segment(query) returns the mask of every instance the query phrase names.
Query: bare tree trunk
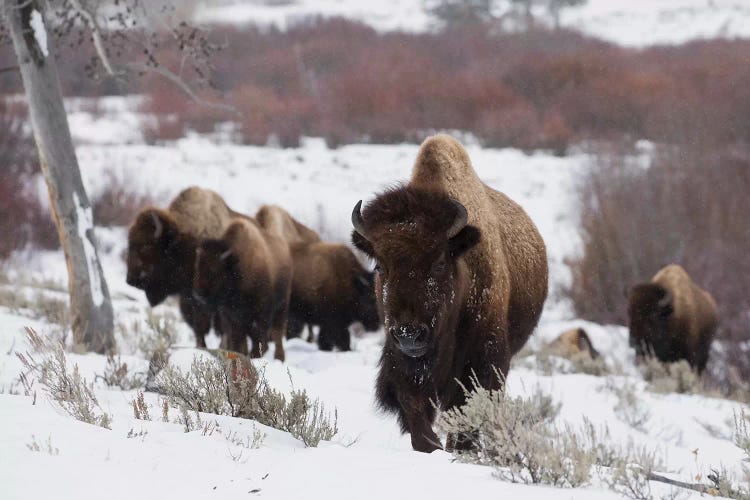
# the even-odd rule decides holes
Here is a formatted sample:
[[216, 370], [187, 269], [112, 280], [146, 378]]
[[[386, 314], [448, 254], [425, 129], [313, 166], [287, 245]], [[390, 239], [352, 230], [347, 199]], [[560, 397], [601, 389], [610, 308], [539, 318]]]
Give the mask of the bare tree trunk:
[[98, 257], [91, 206], [84, 189], [64, 107], [51, 36], [47, 36], [44, 21], [46, 2], [42, 0], [3, 0], [15, 52], [20, 68], [43, 173], [48, 187], [51, 204], [67, 263], [73, 335], [77, 347], [100, 353], [108, 351], [114, 347], [112, 307], [107, 286]]

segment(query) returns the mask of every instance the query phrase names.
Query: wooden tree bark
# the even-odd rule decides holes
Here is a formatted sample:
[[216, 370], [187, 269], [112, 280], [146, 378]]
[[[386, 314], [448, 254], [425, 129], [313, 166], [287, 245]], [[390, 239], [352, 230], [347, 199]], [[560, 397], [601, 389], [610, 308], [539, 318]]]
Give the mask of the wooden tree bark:
[[3, 0], [15, 53], [19, 64], [42, 169], [48, 189], [52, 208], [67, 263], [73, 336], [76, 347], [104, 354], [114, 347], [112, 306], [107, 286], [98, 257], [91, 206], [83, 185], [66, 115], [54, 54], [53, 37], [47, 35], [44, 23], [46, 0]]

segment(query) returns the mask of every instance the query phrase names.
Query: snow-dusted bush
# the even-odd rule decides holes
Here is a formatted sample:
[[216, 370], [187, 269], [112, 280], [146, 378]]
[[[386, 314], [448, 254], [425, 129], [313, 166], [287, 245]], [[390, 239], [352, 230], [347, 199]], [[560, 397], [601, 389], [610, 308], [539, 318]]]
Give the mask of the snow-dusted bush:
[[654, 357], [647, 357], [644, 361], [640, 368], [643, 378], [649, 383], [648, 389], [654, 392], [661, 393], [701, 394], [706, 392], [705, 388], [699, 375], [690, 366], [685, 360], [672, 363], [663, 363]]
[[304, 390], [292, 390], [289, 397], [270, 386], [262, 373], [258, 373], [251, 363], [243, 358], [221, 360], [195, 357], [187, 373], [170, 365], [159, 375], [159, 389], [174, 407], [184, 410], [219, 414], [251, 419], [263, 424], [289, 433], [309, 447], [316, 447], [321, 440], [330, 440], [337, 432], [337, 418], [335, 410], [333, 420], [319, 399], [311, 400]]
[[575, 487], [589, 482], [596, 455], [585, 444], [585, 440], [570, 428], [558, 429], [552, 422], [560, 407], [549, 397], [537, 389], [529, 399], [508, 397], [503, 390], [489, 390], [482, 387], [475, 381], [471, 390], [466, 389], [467, 405], [441, 413], [437, 420], [437, 426], [441, 431], [451, 434], [460, 434], [472, 444], [470, 450], [458, 450], [454, 453], [462, 461], [493, 466], [499, 478], [515, 482], [548, 484], [559, 487]]
[[76, 364], [70, 372], [62, 343], [49, 340], [39, 336], [32, 328], [26, 328], [27, 339], [31, 349], [24, 354], [16, 353], [26, 370], [25, 378], [33, 377], [41, 384], [51, 400], [58, 405], [67, 413], [80, 421], [110, 429], [111, 418], [100, 406], [91, 386], [81, 375]]
[[617, 402], [614, 408], [615, 415], [621, 420], [637, 430], [644, 432], [651, 416], [650, 411], [642, 402], [636, 391], [635, 385], [627, 380], [623, 381], [616, 381], [613, 379], [609, 379], [606, 386], [617, 398]]
[[107, 356], [107, 361], [103, 374], [96, 374], [96, 379], [101, 381], [109, 387], [117, 387], [123, 390], [130, 390], [142, 387], [145, 383], [144, 377], [138, 373], [131, 373], [127, 364], [121, 360], [120, 356], [115, 357], [112, 353]]
[[544, 375], [549, 376], [556, 374], [580, 373], [597, 376], [606, 376], [619, 373], [619, 366], [612, 367], [600, 356], [594, 359], [589, 354], [584, 352], [576, 353], [568, 357], [562, 357], [558, 354], [545, 349], [536, 352], [526, 349], [524, 349], [513, 358], [514, 365], [519, 366], [523, 366], [536, 371]]

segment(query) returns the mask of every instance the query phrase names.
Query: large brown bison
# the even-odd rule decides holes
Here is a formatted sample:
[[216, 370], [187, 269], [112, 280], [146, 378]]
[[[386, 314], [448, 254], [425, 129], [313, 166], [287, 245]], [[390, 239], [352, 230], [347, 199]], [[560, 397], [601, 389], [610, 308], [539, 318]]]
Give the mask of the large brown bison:
[[639, 357], [652, 354], [664, 362], [673, 362], [683, 359], [700, 372], [704, 371], [708, 358], [711, 344], [717, 325], [717, 306], [711, 295], [697, 286], [681, 266], [672, 264], [665, 267], [656, 274], [650, 282], [637, 285], [630, 292], [628, 309], [629, 323], [629, 341]]
[[373, 287], [373, 274], [362, 266], [349, 248], [342, 244], [319, 242], [315, 243], [299, 243], [290, 245], [294, 267], [290, 316], [309, 324], [319, 325], [318, 345], [321, 350], [332, 350], [334, 346], [343, 351], [350, 350], [349, 324], [360, 321], [367, 331], [377, 330], [380, 325]]
[[198, 347], [205, 347], [205, 336], [210, 330], [214, 314], [212, 310], [196, 302], [192, 296], [192, 280], [196, 246], [202, 238], [219, 238], [230, 222], [237, 217], [246, 217], [229, 208], [220, 195], [212, 191], [196, 187], [190, 187], [179, 193], [165, 210], [157, 208], [147, 208], [138, 213], [128, 235], [127, 272], [127, 284], [145, 291], [147, 299], [153, 308], [171, 295], [178, 295], [180, 299], [180, 309], [185, 320], [193, 329]]
[[275, 358], [284, 361], [283, 337], [285, 333], [291, 288], [292, 266], [288, 244], [284, 240], [260, 227], [255, 220], [237, 219], [229, 225], [221, 239], [206, 239], [201, 242], [196, 252], [193, 292], [196, 299], [211, 308], [217, 308], [222, 330], [227, 337], [227, 349], [247, 354], [247, 336], [253, 340], [252, 357], [260, 357], [268, 347], [269, 336], [275, 343]]
[[[403, 431], [410, 431], [413, 449], [427, 453], [441, 447], [432, 427], [436, 404], [445, 409], [463, 405], [466, 399], [460, 383], [469, 388], [474, 375], [482, 387], [495, 390], [503, 385], [499, 379], [507, 374], [511, 357], [522, 347], [538, 322], [547, 293], [548, 274], [545, 245], [535, 226], [521, 207], [504, 195], [484, 184], [475, 173], [467, 153], [460, 143], [445, 134], [429, 138], [421, 145], [409, 184], [383, 192], [361, 212], [361, 202], [356, 205], [352, 214], [354, 244], [377, 262], [375, 292], [384, 317], [387, 333], [376, 384], [376, 398], [383, 409], [397, 414]], [[447, 448], [470, 446], [467, 436], [449, 436]]]
[[355, 322], [361, 322], [366, 330], [377, 330], [380, 325], [373, 288], [373, 273], [366, 271], [349, 248], [342, 244], [321, 242], [318, 234], [295, 219], [283, 208], [272, 205], [263, 205], [257, 213], [255, 218], [266, 230], [283, 238], [289, 243], [294, 269], [288, 328], [288, 338], [298, 337], [305, 324], [310, 325], [310, 333], [312, 337], [312, 325], [319, 325], [318, 344], [321, 350], [331, 350], [335, 347], [343, 351], [350, 350], [350, 337], [348, 326]]

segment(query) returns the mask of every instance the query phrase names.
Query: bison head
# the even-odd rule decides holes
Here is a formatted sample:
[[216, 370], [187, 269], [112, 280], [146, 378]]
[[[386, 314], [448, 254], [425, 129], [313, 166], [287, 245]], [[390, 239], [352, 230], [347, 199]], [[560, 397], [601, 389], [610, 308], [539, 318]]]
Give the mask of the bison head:
[[195, 299], [202, 303], [214, 306], [226, 302], [227, 297], [233, 295], [239, 281], [239, 272], [237, 268], [237, 258], [227, 243], [221, 240], [206, 240], [200, 244], [196, 252], [195, 267], [193, 279], [193, 295]]
[[674, 312], [671, 292], [658, 284], [648, 283], [634, 286], [630, 293], [628, 306], [629, 326], [629, 342], [631, 347], [635, 348], [637, 355], [641, 356], [663, 351], [669, 341], [667, 332], [670, 319]]
[[146, 209], [139, 213], [128, 234], [127, 269], [126, 281], [128, 285], [144, 290], [151, 306], [155, 306], [162, 302], [168, 295], [178, 292], [175, 282], [175, 264], [178, 260], [176, 244], [179, 238], [179, 231], [173, 219], [164, 211], [157, 209]]
[[469, 224], [467, 211], [463, 205], [443, 194], [402, 187], [381, 194], [361, 212], [361, 201], [356, 205], [352, 214], [354, 230], [352, 237], [353, 244], [376, 261], [375, 293], [383, 315], [389, 342], [408, 357], [418, 358], [435, 349], [440, 337], [455, 328], [462, 297], [466, 294], [470, 277], [462, 256], [480, 241], [480, 230]]

